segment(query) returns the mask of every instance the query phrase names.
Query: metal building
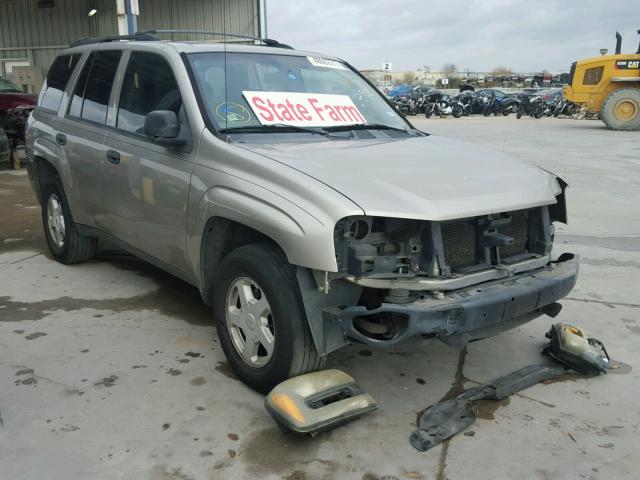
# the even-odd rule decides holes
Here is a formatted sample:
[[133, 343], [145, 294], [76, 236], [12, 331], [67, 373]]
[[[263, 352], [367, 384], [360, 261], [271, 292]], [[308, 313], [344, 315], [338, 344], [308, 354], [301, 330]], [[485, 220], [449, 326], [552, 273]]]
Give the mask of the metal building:
[[[43, 77], [54, 58], [72, 41], [85, 37], [118, 35], [118, 4], [118, 0], [0, 0], [0, 77], [7, 76], [31, 91], [39, 90]], [[260, 0], [138, 0], [139, 12], [137, 19], [139, 31], [154, 29], [180, 29], [233, 32], [260, 37], [261, 29]], [[194, 37], [177, 36], [173, 39], [194, 39]], [[22, 72], [28, 72], [27, 77], [22, 77]], [[36, 67], [31, 69], [23, 67]]]

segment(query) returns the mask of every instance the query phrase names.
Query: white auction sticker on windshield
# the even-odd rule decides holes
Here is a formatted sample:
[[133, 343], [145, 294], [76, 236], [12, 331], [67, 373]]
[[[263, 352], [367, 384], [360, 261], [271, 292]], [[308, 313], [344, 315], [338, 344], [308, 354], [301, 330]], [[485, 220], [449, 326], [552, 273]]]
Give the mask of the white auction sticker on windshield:
[[290, 92], [243, 91], [244, 96], [256, 117], [262, 125], [282, 124], [298, 126], [331, 126], [361, 124], [367, 122], [364, 116], [355, 105], [348, 95], [318, 94], [308, 93]]
[[322, 57], [311, 56], [307, 56], [307, 58], [312, 65], [320, 67], [332, 68], [336, 69], [347, 70], [343, 63], [333, 60]]

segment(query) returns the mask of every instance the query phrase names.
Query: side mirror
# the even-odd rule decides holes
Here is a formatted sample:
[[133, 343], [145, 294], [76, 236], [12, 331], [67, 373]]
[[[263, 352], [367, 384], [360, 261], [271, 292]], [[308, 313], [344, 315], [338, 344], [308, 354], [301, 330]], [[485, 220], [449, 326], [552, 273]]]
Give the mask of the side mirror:
[[156, 110], [147, 114], [144, 125], [144, 130], [145, 136], [157, 143], [168, 146], [182, 146], [186, 143], [185, 139], [178, 138], [180, 130], [180, 125], [177, 116], [173, 111], [163, 110]]

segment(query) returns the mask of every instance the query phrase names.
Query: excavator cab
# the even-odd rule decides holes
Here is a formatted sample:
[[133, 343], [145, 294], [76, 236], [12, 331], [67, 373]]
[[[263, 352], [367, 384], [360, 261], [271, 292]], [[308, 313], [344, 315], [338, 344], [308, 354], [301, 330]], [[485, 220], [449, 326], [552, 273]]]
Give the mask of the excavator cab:
[[564, 98], [584, 108], [587, 112], [599, 114], [600, 118], [611, 130], [640, 130], [640, 44], [636, 53], [625, 54], [621, 53], [622, 45], [622, 36], [616, 31], [616, 49], [614, 54], [600, 56], [574, 62], [571, 66], [568, 83], [563, 89]]

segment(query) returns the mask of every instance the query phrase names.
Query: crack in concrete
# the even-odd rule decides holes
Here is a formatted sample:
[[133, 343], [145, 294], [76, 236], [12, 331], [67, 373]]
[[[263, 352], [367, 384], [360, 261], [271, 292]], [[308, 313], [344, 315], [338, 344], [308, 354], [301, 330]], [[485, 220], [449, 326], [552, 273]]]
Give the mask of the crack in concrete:
[[586, 299], [582, 299], [573, 297], [566, 297], [562, 300], [568, 300], [585, 303], [592, 303], [601, 304], [607, 306], [611, 308], [615, 308], [615, 306], [620, 306], [632, 308], [640, 308], [640, 304], [629, 303], [619, 302], [611, 302], [599, 300]]
[[614, 250], [636, 252], [640, 251], [640, 236], [606, 236], [584, 235], [578, 235], [562, 234], [560, 233], [556, 235], [556, 243], [561, 243], [576, 244], [590, 246], [595, 246]]
[[[466, 379], [463, 373], [464, 364], [466, 359], [467, 352], [467, 348], [466, 346], [460, 351], [453, 383], [449, 391], [441, 398], [440, 403], [455, 397], [464, 391], [464, 383]], [[436, 473], [436, 480], [445, 480], [445, 471], [447, 464], [447, 458], [449, 449], [450, 437], [442, 442], [442, 447], [438, 464], [438, 469]], [[419, 419], [421, 415], [418, 416], [418, 427], [419, 425]]]

